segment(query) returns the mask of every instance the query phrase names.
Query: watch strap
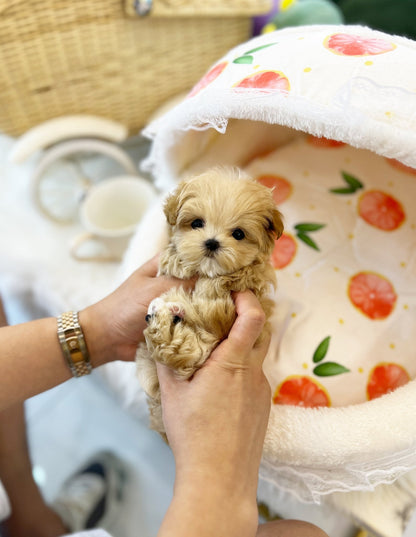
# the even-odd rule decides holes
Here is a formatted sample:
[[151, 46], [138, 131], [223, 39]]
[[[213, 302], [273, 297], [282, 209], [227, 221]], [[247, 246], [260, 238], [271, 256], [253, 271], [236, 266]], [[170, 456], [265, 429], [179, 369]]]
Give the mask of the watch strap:
[[80, 377], [91, 373], [92, 368], [88, 351], [82, 329], [79, 323], [78, 312], [68, 311], [57, 317], [57, 332], [60, 345], [66, 362], [74, 377]]

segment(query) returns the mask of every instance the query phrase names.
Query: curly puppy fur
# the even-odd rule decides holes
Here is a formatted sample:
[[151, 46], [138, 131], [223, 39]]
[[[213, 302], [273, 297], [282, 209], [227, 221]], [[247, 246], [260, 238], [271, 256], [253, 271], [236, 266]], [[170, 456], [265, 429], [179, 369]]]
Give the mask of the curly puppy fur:
[[150, 304], [147, 318], [148, 326], [144, 333], [147, 345], [140, 345], [137, 354], [138, 377], [148, 396], [151, 427], [164, 435], [159, 388], [155, 360], [174, 369], [178, 376], [185, 379], [189, 378], [201, 367], [212, 351], [228, 334], [236, 316], [231, 292], [251, 289], [257, 296], [268, 318], [272, 311], [273, 301], [267, 296], [271, 286], [275, 286], [275, 274], [270, 262], [270, 257], [275, 241], [283, 232], [283, 225], [280, 213], [277, 209], [270, 190], [235, 168], [214, 168], [198, 176], [182, 181], [174, 192], [167, 198], [164, 209], [169, 229], [169, 243], [161, 256], [159, 273], [186, 279], [196, 276], [197, 280], [193, 291], [189, 292], [181, 288], [171, 290], [155, 300]]

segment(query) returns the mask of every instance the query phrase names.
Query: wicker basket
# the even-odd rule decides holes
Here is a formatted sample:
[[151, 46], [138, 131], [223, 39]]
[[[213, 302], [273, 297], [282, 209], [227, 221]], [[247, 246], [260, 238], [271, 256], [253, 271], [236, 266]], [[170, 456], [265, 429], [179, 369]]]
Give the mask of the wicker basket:
[[0, 0], [0, 130], [12, 135], [19, 135], [38, 123], [60, 115], [78, 113], [95, 114], [121, 121], [133, 133], [139, 130], [153, 111], [168, 98], [191, 87], [213, 62], [229, 49], [247, 38], [250, 32], [250, 16], [270, 10], [271, 0], [155, 0], [149, 15], [143, 18], [136, 14], [134, 0], [82, 0], [32, 0], [26, 3], [15, 0]]

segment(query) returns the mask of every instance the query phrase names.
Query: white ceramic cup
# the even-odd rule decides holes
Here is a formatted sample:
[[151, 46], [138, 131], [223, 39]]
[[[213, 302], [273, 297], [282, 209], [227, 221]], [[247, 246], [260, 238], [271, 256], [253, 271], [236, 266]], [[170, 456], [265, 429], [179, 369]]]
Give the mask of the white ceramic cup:
[[143, 215], [156, 197], [156, 192], [150, 183], [139, 177], [125, 175], [115, 177], [101, 181], [90, 188], [80, 207], [80, 220], [86, 231], [75, 237], [72, 243], [70, 251], [74, 258], [81, 261], [120, 261], [131, 237]]

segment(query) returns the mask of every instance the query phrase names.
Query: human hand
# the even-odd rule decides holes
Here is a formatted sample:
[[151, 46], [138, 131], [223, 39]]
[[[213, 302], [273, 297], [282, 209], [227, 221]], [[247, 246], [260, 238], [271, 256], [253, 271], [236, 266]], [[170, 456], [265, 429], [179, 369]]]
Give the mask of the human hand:
[[255, 345], [265, 323], [265, 315], [253, 293], [247, 291], [235, 295], [237, 318], [227, 338], [213, 352], [202, 368], [188, 381], [176, 379], [174, 372], [161, 364], [157, 364], [162, 400], [163, 419], [167, 436], [175, 458], [176, 468], [175, 494], [192, 500], [204, 494], [204, 500], [209, 502], [213, 495], [228, 506], [231, 500], [233, 508], [247, 507], [250, 513], [250, 522], [257, 525], [256, 497], [258, 472], [270, 409], [271, 391], [262, 369], [262, 364], [269, 346], [269, 338], [264, 338], [261, 344]]
[[147, 326], [145, 319], [150, 302], [171, 288], [182, 286], [190, 289], [194, 284], [193, 280], [186, 281], [167, 276], [157, 276], [159, 256], [155, 256], [132, 274], [119, 288], [99, 302], [80, 312], [79, 316], [93, 365], [97, 366], [115, 360], [130, 361], [134, 360], [138, 343], [144, 340], [143, 331]]

